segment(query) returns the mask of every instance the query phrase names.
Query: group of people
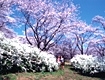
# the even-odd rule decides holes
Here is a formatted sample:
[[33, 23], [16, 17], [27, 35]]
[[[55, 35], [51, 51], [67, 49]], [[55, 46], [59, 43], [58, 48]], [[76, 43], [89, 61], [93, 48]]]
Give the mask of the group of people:
[[57, 58], [57, 62], [59, 65], [60, 69], [64, 69], [64, 66], [65, 64], [63, 56], [58, 56]]

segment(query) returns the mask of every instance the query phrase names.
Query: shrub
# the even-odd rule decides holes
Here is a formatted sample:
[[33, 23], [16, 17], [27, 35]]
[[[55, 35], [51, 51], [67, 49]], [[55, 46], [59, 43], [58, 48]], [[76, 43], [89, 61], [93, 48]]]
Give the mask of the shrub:
[[38, 71], [53, 71], [58, 69], [59, 68], [58, 66], [58, 62], [57, 64], [56, 59], [54, 55], [50, 54], [47, 53], [49, 52], [44, 52], [35, 47], [31, 47], [31, 46], [27, 44], [23, 44], [18, 41], [19, 40], [13, 39], [9, 39], [5, 38], [2, 32], [0, 32], [0, 73], [11, 72], [16, 72], [31, 71], [35, 72]]
[[89, 55], [84, 54], [82, 55], [75, 55], [70, 61], [72, 66], [76, 69], [82, 72], [83, 73], [87, 73], [92, 74], [101, 72], [105, 72], [105, 57], [100, 57]]

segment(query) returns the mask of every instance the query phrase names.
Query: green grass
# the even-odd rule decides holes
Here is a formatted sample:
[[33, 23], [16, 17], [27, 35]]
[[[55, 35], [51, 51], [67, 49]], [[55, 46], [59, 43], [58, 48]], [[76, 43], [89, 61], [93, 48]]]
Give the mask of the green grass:
[[[60, 70], [53, 72], [43, 72], [31, 73], [33, 72], [29, 73], [17, 73], [13, 74], [13, 73], [5, 75], [2, 75], [0, 76], [4, 78], [6, 77], [10, 78], [7, 80], [21, 80], [17, 78], [23, 78], [21, 77], [28, 78], [32, 78], [27, 80], [105, 80], [105, 77], [99, 76], [98, 75], [96, 76], [83, 75], [79, 73], [74, 70], [71, 69], [73, 68], [69, 66], [65, 66], [65, 69], [64, 70]], [[3, 79], [0, 78], [0, 79], [1, 80]], [[103, 75], [102, 73], [101, 75]]]
[[3, 79], [8, 80], [16, 80], [16, 75], [14, 74], [8, 74], [6, 75], [0, 75], [0, 80], [5, 80]]
[[51, 76], [49, 77], [53, 76], [51, 77], [56, 76], [54, 77], [58, 76], [56, 77], [63, 76], [64, 72], [63, 70], [57, 70], [59, 71], [51, 72], [44, 72], [34, 73], [35, 77], [35, 80], [39, 80], [47, 76]]

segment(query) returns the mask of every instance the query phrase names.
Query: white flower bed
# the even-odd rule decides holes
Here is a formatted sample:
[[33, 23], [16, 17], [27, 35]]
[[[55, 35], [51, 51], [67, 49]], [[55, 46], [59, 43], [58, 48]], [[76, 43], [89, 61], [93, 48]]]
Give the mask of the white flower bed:
[[87, 55], [83, 54], [85, 55], [76, 55], [70, 60], [71, 64], [74, 68], [79, 70], [83, 72], [81, 73], [90, 73], [91, 74], [92, 73], [105, 72], [105, 57], [101, 58], [95, 56], [94, 58], [92, 55]]
[[34, 71], [32, 72], [41, 71], [51, 71], [58, 70], [59, 66], [58, 68], [58, 62], [57, 64], [56, 59], [54, 55], [50, 54], [46, 53], [48, 52], [43, 52], [37, 48], [35, 47], [31, 47], [31, 46], [27, 44], [23, 44], [18, 41], [19, 40], [13, 39], [9, 39], [5, 38], [2, 32], [0, 32], [0, 73], [5, 72], [9, 72], [13, 71], [11, 72], [24, 71]]

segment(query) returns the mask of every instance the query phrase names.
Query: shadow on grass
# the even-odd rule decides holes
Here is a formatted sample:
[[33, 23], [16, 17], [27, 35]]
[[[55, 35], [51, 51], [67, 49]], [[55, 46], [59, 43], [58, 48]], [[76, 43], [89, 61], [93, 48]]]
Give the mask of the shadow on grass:
[[2, 76], [4, 77], [0, 76], [0, 80], [9, 80], [11, 79], [7, 76]]
[[69, 69], [75, 72], [80, 75], [88, 77], [99, 78], [102, 80], [105, 80], [105, 72], [101, 72], [93, 74], [86, 73], [82, 73], [82, 70], [76, 69], [72, 67], [69, 68]]

